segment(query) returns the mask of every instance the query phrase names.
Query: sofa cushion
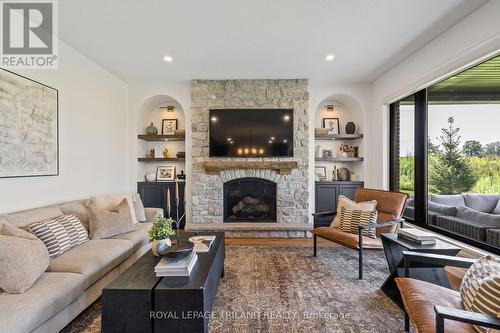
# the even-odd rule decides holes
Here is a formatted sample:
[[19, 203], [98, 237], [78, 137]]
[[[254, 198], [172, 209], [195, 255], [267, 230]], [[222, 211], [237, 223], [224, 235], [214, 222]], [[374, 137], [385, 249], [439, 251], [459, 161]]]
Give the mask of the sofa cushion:
[[465, 201], [463, 195], [459, 194], [455, 195], [439, 195], [431, 194], [430, 201], [440, 204], [448, 206], [452, 206], [456, 207], [459, 206], [463, 206], [465, 205]]
[[141, 223], [137, 224], [134, 231], [118, 235], [113, 237], [113, 239], [123, 239], [131, 241], [133, 244], [133, 252], [137, 251], [142, 245], [149, 243], [148, 229], [152, 226], [151, 222]]
[[22, 293], [32, 286], [35, 282], [46, 269], [49, 263], [49, 258], [47, 249], [43, 243], [33, 235], [4, 221], [0, 217], [0, 288], [9, 293]]
[[479, 225], [495, 227], [500, 229], [500, 215], [496, 215], [482, 212], [463, 206], [459, 206], [457, 209], [457, 217], [463, 219], [469, 220]]
[[89, 233], [91, 239], [99, 239], [110, 238], [116, 235], [132, 231], [134, 230], [137, 223], [134, 223], [132, 217], [133, 213], [130, 209], [127, 199], [123, 199], [117, 206], [110, 209], [106, 208], [101, 208], [95, 203], [94, 199], [90, 199], [90, 203], [88, 206], [91, 213], [89, 223]]
[[[313, 229], [312, 233], [318, 236], [332, 241], [347, 247], [355, 249], [359, 249], [359, 235], [344, 232], [337, 228], [331, 227], [320, 227]], [[363, 236], [363, 248], [370, 249], [382, 249], [383, 247], [380, 238], [373, 239], [365, 236]]]
[[0, 331], [12, 333], [30, 332], [77, 299], [83, 293], [83, 275], [72, 273], [44, 273], [30, 289], [21, 294], [0, 294], [0, 319], [1, 327]]
[[85, 206], [88, 207], [92, 202], [97, 207], [101, 209], [112, 210], [121, 203], [123, 199], [126, 199], [129, 206], [133, 222], [138, 223], [131, 194], [118, 194], [116, 195], [108, 195], [91, 197], [86, 201]]
[[29, 210], [1, 216], [9, 223], [17, 227], [27, 230], [29, 224], [42, 221], [53, 218], [63, 215], [62, 211], [57, 207], [45, 207], [41, 208], [37, 208]]
[[135, 193], [133, 195], [132, 193], [132, 198], [135, 214], [138, 222], [145, 222], [147, 221], [146, 217], [145, 210], [143, 203], [139, 195], [140, 194]]
[[74, 213], [70, 213], [51, 219], [35, 223], [29, 225], [29, 229], [33, 233], [44, 243], [48, 250], [50, 260], [60, 255], [71, 248], [82, 244], [88, 241], [88, 234], [81, 222]]
[[[339, 195], [338, 200], [337, 211], [340, 212], [342, 208], [359, 210], [362, 211], [374, 211], [377, 205], [377, 201], [373, 200], [369, 200], [361, 202], [357, 202], [350, 199], [342, 195]], [[335, 218], [332, 220], [331, 227], [338, 227], [341, 221], [340, 218], [340, 214], [336, 214]]]
[[[463, 310], [460, 293], [457, 291], [419, 280], [407, 278], [395, 278], [396, 282], [402, 298], [404, 306], [413, 325], [419, 333], [436, 333], [434, 305], [439, 305]], [[460, 333], [467, 332], [475, 332], [472, 325], [456, 321], [446, 320], [446, 332]]]
[[52, 260], [49, 265], [48, 271], [53, 272], [69, 272], [82, 274], [84, 278], [84, 290], [92, 285], [103, 276], [132, 255], [133, 251], [133, 245], [131, 241], [119, 239], [106, 239], [104, 240], [91, 240], [66, 252], [62, 255]]
[[66, 203], [58, 204], [57, 206], [64, 214], [75, 213], [78, 218], [81, 222], [87, 231], [89, 231], [89, 216], [90, 212], [85, 205], [87, 200], [78, 200], [76, 201], [71, 201]]
[[[500, 315], [500, 264], [494, 256], [487, 255], [479, 259], [468, 269], [463, 278], [460, 288], [460, 292], [464, 309], [473, 312], [486, 314], [492, 316], [496, 316]], [[484, 333], [489, 332], [489, 328], [474, 326], [480, 332]]]
[[464, 194], [465, 206], [481, 212], [490, 213], [494, 210], [500, 198], [500, 194]]
[[452, 216], [456, 216], [457, 210], [457, 208], [453, 206], [449, 206], [429, 201], [428, 204], [428, 209], [432, 211], [443, 215]]

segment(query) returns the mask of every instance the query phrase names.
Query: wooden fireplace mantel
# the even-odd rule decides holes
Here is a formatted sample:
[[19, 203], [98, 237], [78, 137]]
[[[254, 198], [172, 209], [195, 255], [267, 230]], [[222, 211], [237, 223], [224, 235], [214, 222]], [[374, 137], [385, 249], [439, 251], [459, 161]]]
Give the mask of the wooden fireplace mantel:
[[208, 174], [219, 174], [221, 171], [231, 169], [269, 169], [277, 171], [280, 175], [289, 175], [293, 169], [298, 168], [298, 163], [295, 161], [204, 161], [203, 165], [205, 169]]

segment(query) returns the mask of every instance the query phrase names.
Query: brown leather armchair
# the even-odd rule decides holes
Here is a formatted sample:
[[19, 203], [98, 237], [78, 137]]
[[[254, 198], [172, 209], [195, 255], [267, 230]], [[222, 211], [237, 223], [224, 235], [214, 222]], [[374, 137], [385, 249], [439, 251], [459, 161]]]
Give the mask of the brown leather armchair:
[[410, 278], [410, 267], [431, 267], [435, 265], [468, 268], [474, 263], [475, 259], [409, 251], [403, 251], [404, 261], [405, 278], [396, 278], [396, 283], [399, 289], [405, 308], [405, 331], [410, 332], [410, 320], [416, 330], [420, 333], [442, 333], [446, 332], [461, 333], [477, 333], [473, 325], [491, 328], [496, 330], [500, 329], [500, 318], [464, 310], [460, 292], [420, 280]]
[[[366, 225], [359, 226], [359, 231], [357, 235], [344, 232], [337, 228], [333, 227], [320, 227], [313, 229], [313, 253], [316, 258], [317, 254], [317, 236], [344, 246], [357, 250], [359, 254], [359, 265], [358, 269], [359, 275], [359, 279], [363, 279], [363, 250], [368, 249], [383, 249], [380, 237], [380, 233], [388, 233], [395, 232], [399, 225], [403, 225], [402, 216], [407, 198], [407, 194], [382, 190], [372, 189], [360, 188], [356, 190], [354, 201], [359, 202], [377, 200], [377, 206], [378, 218], [376, 224]], [[367, 228], [376, 228], [377, 239], [370, 238], [362, 235], [362, 231]], [[313, 214], [315, 220], [322, 217], [329, 216], [334, 216], [337, 212], [324, 212]]]

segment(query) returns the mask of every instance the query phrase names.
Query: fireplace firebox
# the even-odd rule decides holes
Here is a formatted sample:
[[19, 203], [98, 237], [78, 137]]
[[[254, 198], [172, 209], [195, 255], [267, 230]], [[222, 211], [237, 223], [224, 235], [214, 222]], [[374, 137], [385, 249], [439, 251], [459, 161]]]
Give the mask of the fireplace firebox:
[[277, 222], [276, 207], [276, 183], [265, 179], [257, 178], [240, 178], [226, 182], [223, 186], [224, 214], [224, 222]]

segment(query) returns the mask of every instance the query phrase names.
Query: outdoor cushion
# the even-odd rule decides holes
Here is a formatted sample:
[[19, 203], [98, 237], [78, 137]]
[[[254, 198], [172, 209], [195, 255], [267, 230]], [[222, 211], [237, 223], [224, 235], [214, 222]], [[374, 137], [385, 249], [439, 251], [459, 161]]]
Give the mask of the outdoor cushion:
[[83, 293], [83, 276], [79, 274], [62, 272], [64, 273], [44, 273], [32, 287], [22, 294], [0, 294], [0, 320], [1, 326], [0, 331], [12, 333], [21, 333], [30, 332], [77, 299]]
[[133, 244], [133, 252], [137, 251], [142, 245], [149, 243], [148, 231], [153, 224], [150, 222], [146, 222], [144, 223], [140, 223], [136, 225], [136, 230], [126, 233], [118, 235], [113, 237], [113, 239], [121, 239], [130, 240]]
[[493, 209], [492, 214], [496, 214], [500, 215], [500, 200], [499, 200], [495, 208]]
[[495, 227], [500, 229], [500, 215], [496, 215], [482, 212], [463, 206], [459, 206], [457, 209], [457, 217], [464, 219], [469, 220], [474, 223], [481, 225]]
[[103, 276], [132, 255], [133, 251], [133, 244], [130, 240], [114, 239], [106, 239], [104, 240], [91, 240], [77, 247], [71, 249], [51, 261], [47, 270], [51, 272], [70, 272], [82, 274], [84, 278], [84, 290], [92, 285]]
[[465, 206], [481, 212], [487, 213], [491, 213], [495, 208], [499, 200], [500, 194], [464, 194]]
[[[331, 227], [318, 227], [312, 231], [315, 235], [335, 242], [341, 245], [355, 249], [359, 249], [359, 235], [344, 232], [337, 228]], [[363, 236], [363, 248], [370, 249], [382, 249], [383, 247], [380, 238], [373, 239], [365, 236]]]
[[428, 201], [428, 209], [434, 212], [449, 216], [456, 216], [457, 211], [457, 207], [449, 206], [437, 203], [430, 201]]
[[[435, 315], [434, 306], [439, 305], [463, 310], [461, 297], [459, 292], [454, 290], [423, 281], [409, 278], [395, 278], [399, 290], [406, 310], [414, 328], [420, 333], [436, 333]], [[455, 321], [447, 320], [445, 326], [446, 332], [461, 333], [466, 333], [475, 332], [474, 328], [472, 325]]]
[[459, 194], [455, 195], [439, 195], [431, 194], [430, 201], [440, 204], [448, 206], [452, 206], [456, 207], [459, 206], [463, 206], [465, 205], [465, 201], [463, 195]]

